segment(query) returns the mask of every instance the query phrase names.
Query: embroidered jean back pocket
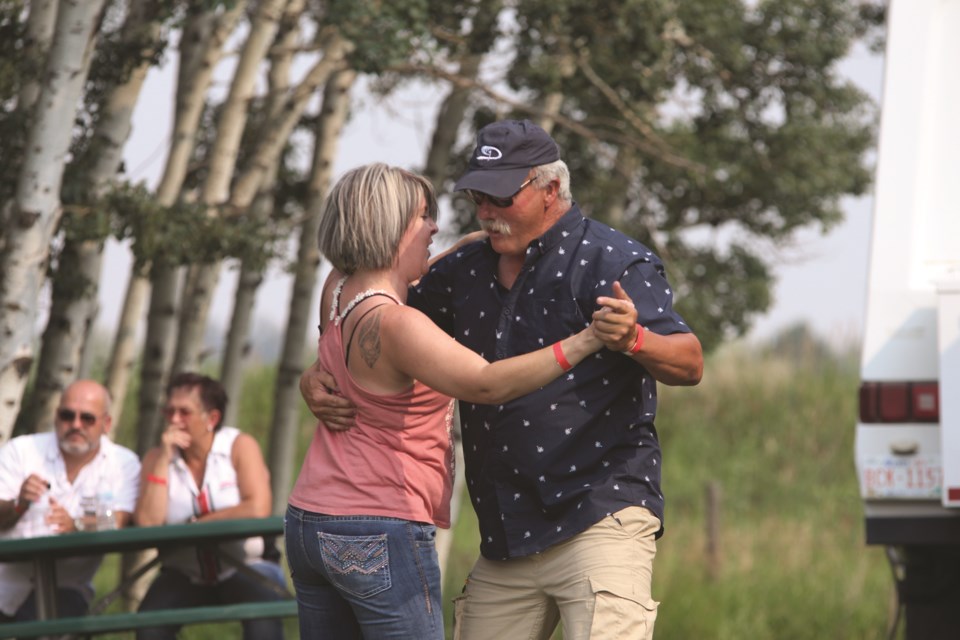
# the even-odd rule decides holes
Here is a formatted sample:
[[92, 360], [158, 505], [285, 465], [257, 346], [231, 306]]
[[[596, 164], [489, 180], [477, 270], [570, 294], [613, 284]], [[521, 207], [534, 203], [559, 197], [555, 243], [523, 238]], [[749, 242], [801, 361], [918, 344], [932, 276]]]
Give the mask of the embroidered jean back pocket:
[[336, 587], [359, 598], [367, 598], [377, 594], [391, 587], [387, 538], [386, 534], [370, 536], [344, 536], [320, 532], [319, 539], [322, 559], [329, 579]]

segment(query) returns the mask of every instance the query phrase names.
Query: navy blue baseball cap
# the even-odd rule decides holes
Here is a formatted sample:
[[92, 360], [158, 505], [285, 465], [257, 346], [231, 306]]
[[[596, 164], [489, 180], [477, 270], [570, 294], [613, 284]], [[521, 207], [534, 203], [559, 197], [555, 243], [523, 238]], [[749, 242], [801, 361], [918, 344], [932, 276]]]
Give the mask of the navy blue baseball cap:
[[559, 147], [545, 130], [528, 120], [504, 120], [492, 123], [480, 129], [477, 135], [477, 143], [469, 161], [468, 168], [455, 184], [454, 190], [473, 190], [497, 197], [508, 197], [517, 192], [532, 167], [548, 164], [560, 159]]

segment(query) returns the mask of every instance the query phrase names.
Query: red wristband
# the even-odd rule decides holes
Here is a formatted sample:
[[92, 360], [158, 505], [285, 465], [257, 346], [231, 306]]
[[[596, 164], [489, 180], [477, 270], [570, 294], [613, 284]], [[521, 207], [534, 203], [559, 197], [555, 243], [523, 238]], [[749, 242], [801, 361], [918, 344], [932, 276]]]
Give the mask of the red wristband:
[[150, 473], [145, 480], [150, 483], [161, 485], [167, 485], [167, 479], [165, 478], [156, 476]]
[[553, 351], [556, 361], [561, 367], [564, 372], [569, 371], [573, 367], [564, 355], [560, 341], [553, 344]]
[[26, 501], [22, 501], [18, 498], [16, 498], [13, 505], [14, 511], [17, 516], [22, 516], [26, 512], [29, 507], [30, 502]]
[[632, 356], [633, 355], [640, 351], [643, 346], [644, 340], [644, 329], [641, 325], [637, 324], [637, 336], [635, 341], [633, 345], [628, 349], [623, 351], [622, 353]]

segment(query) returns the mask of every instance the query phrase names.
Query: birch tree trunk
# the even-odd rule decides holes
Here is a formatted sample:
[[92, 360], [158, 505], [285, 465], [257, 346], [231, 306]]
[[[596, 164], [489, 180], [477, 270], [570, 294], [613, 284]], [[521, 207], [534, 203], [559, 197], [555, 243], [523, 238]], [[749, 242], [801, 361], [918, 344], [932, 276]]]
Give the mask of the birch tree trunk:
[[[259, 4], [217, 124], [216, 140], [209, 157], [210, 166], [200, 200], [209, 207], [208, 215], [224, 215], [216, 209], [226, 203], [229, 197], [230, 183], [236, 167], [242, 137], [247, 121], [248, 109], [254, 95], [259, 70], [275, 37], [287, 0], [262, 0]], [[219, 276], [220, 262], [196, 264], [190, 271], [180, 324], [176, 354], [173, 363], [173, 372], [198, 369], [207, 319], [211, 302]]]
[[72, 131], [68, 124], [73, 122], [89, 67], [105, 0], [81, 2], [62, 1], [58, 11], [55, 33], [44, 76], [44, 85], [37, 102], [14, 198], [2, 204], [2, 223], [4, 227], [5, 243], [0, 262], [0, 351], [0, 444], [10, 438], [34, 356], [33, 332], [39, 309], [39, 294], [44, 283], [50, 243], [61, 215], [59, 194]]
[[354, 70], [343, 70], [332, 74], [325, 88], [322, 109], [317, 126], [315, 149], [309, 191], [309, 198], [302, 227], [286, 332], [276, 381], [274, 409], [268, 456], [273, 497], [273, 513], [280, 514], [285, 507], [291, 482], [300, 403], [299, 399], [298, 380], [304, 366], [305, 344], [309, 320], [317, 315], [312, 302], [317, 283], [320, 256], [316, 240], [322, 203], [330, 186], [331, 172], [341, 133], [349, 112], [350, 90], [356, 77]]
[[[172, 347], [175, 338], [180, 269], [175, 265], [159, 263], [147, 266], [135, 260], [110, 365], [110, 389], [118, 403], [122, 403], [134, 364], [136, 323], [142, 312], [142, 304], [149, 296], [150, 302], [143, 355], [138, 403], [139, 415], [136, 450], [141, 455], [156, 442], [161, 426], [161, 414], [166, 378], [173, 352]], [[190, 2], [180, 45], [178, 76], [171, 147], [157, 191], [157, 201], [164, 206], [172, 206], [180, 195], [195, 145], [207, 92], [211, 84], [215, 67], [224, 54], [223, 47], [245, 9], [246, 2], [237, 1], [231, 8], [220, 14]], [[146, 592], [148, 581], [141, 579], [127, 586], [123, 594], [126, 611], [136, 611]], [[148, 560], [146, 552], [123, 554], [121, 575], [127, 575]]]
[[[439, 110], [424, 169], [424, 175], [432, 182], [438, 194], [443, 193], [444, 182], [447, 178], [447, 169], [451, 153], [454, 146], [459, 128], [464, 120], [470, 99], [471, 89], [464, 87], [453, 85], [451, 90], [444, 99]], [[459, 75], [468, 78], [476, 78], [484, 56], [478, 54], [465, 57], [461, 63]]]
[[[31, 61], [45, 61], [50, 50], [55, 29], [58, 7], [58, 0], [30, 0], [24, 55], [24, 60]], [[30, 80], [26, 78], [20, 90], [17, 105], [18, 109], [28, 114], [36, 103], [42, 88], [42, 66]]]
[[[240, 268], [232, 313], [223, 352], [220, 380], [229, 398], [238, 398], [242, 385], [242, 374], [246, 357], [249, 352], [249, 339], [257, 290], [263, 280], [263, 268], [258, 264], [254, 266], [248, 258], [240, 257]], [[290, 87], [290, 72], [293, 61], [293, 54], [300, 37], [299, 20], [305, 8], [305, 0], [289, 0], [279, 27], [276, 45], [271, 49], [268, 76], [268, 98], [265, 106], [266, 122], [274, 122], [280, 114]], [[272, 168], [266, 171], [258, 193], [251, 208], [252, 217], [259, 220], [267, 220], [272, 212], [274, 204], [273, 189], [275, 185], [280, 159], [280, 155]], [[238, 402], [229, 402], [223, 422], [233, 425], [237, 424]]]
[[[245, 9], [246, 3], [238, 0], [225, 13], [216, 13], [192, 3], [181, 39], [173, 137], [163, 176], [157, 190], [157, 201], [164, 206], [172, 206], [179, 197], [195, 145], [206, 94], [211, 84], [215, 67], [224, 54], [223, 47]], [[151, 267], [151, 290], [139, 393], [139, 426], [137, 444], [138, 451], [143, 452], [154, 444], [161, 425], [160, 410], [176, 337], [176, 311], [178, 307], [180, 284], [179, 270], [174, 264]], [[131, 278], [131, 287], [140, 287], [139, 280]], [[133, 331], [127, 331], [123, 334], [132, 339]]]
[[[59, 258], [58, 270], [54, 273], [50, 316], [42, 341], [42, 346], [33, 388], [18, 419], [18, 424], [30, 430], [45, 430], [52, 427], [53, 417], [62, 391], [79, 373], [88, 335], [98, 312], [98, 295], [103, 249], [103, 239], [67, 239]], [[133, 69], [125, 81], [112, 89], [103, 102], [92, 145], [95, 154], [87, 160], [90, 166], [86, 179], [95, 199], [102, 196], [115, 177], [122, 160], [123, 148], [130, 134], [132, 114], [150, 66], [149, 59], [160, 44], [161, 25], [154, 0], [137, 0], [132, 5], [122, 28], [123, 38], [127, 43], [143, 42], [142, 63]]]
[[[270, 168], [275, 167], [284, 147], [297, 124], [300, 120], [312, 95], [339, 68], [343, 66], [346, 54], [354, 45], [335, 34], [331, 34], [325, 41], [323, 58], [315, 64], [296, 88], [290, 92], [276, 116], [267, 121], [262, 128], [263, 133], [253, 146], [254, 151], [245, 168], [235, 182], [227, 208], [233, 211], [246, 211], [250, 207]], [[207, 280], [197, 279], [194, 286], [207, 287]], [[201, 305], [196, 299], [190, 298], [188, 303]], [[209, 308], [209, 299], [205, 305]]]

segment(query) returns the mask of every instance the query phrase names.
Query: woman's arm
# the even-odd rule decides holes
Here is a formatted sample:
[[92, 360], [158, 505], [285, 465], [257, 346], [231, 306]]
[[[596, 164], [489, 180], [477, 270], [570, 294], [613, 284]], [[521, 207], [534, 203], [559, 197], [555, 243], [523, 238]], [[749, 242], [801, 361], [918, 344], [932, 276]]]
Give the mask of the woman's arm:
[[161, 445], [150, 450], [144, 456], [141, 468], [141, 473], [139, 493], [133, 517], [138, 526], [158, 526], [165, 523], [168, 506], [168, 475], [170, 455], [165, 452], [165, 447]]
[[266, 517], [270, 515], [272, 507], [272, 493], [270, 485], [270, 475], [258, 443], [253, 437], [245, 433], [240, 433], [232, 446], [231, 459], [236, 471], [240, 502], [235, 506], [211, 512], [199, 517], [200, 521], [208, 521]]
[[382, 345], [378, 345], [389, 362], [395, 369], [441, 392], [465, 401], [492, 404], [508, 401], [544, 386], [602, 347], [591, 326], [559, 342], [559, 352], [551, 345], [537, 351], [491, 363], [456, 341], [439, 328], [422, 313], [409, 307], [393, 307], [384, 317], [381, 323]]

